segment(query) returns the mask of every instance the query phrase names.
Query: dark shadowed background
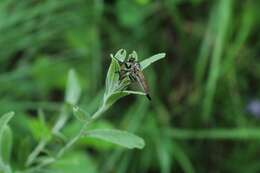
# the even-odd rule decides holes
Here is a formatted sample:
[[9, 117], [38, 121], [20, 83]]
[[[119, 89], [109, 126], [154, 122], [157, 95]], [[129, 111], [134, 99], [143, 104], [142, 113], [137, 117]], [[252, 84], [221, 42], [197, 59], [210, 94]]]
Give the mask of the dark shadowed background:
[[[130, 53], [135, 50], [141, 60], [160, 52], [166, 52], [166, 58], [155, 63], [144, 71], [151, 91], [152, 102], [148, 101], [145, 97], [133, 95], [122, 98], [105, 113], [104, 117], [93, 124], [94, 127], [109, 128], [117, 128], [130, 131], [144, 138], [147, 146], [142, 150], [130, 150], [98, 140], [90, 139], [82, 139], [58, 161], [38, 171], [44, 173], [93, 173], [97, 172], [112, 173], [158, 172], [167, 173], [173, 172], [196, 173], [260, 173], [260, 121], [260, 40], [260, 1], [253, 0], [108, 0], [0, 0], [0, 115], [13, 110], [16, 114], [10, 123], [13, 141], [10, 163], [13, 171], [26, 169], [27, 157], [41, 140], [48, 135], [56, 120], [63, 110], [65, 91], [69, 69], [75, 69], [82, 91], [78, 105], [91, 113], [96, 110], [103, 95], [106, 75], [111, 59], [109, 55], [122, 47]], [[40, 155], [44, 156], [51, 155], [64, 145], [64, 140], [59, 135], [50, 140]], [[74, 135], [81, 125], [72, 115], [61, 132], [65, 137]], [[39, 112], [45, 116], [46, 124], [38, 116]], [[66, 114], [71, 114], [71, 110], [66, 110]]]

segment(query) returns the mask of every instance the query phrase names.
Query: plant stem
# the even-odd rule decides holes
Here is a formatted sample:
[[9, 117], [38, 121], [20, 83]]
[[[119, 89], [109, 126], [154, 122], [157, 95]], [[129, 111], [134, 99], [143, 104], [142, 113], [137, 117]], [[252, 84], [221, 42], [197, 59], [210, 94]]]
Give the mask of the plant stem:
[[36, 147], [28, 157], [26, 162], [26, 166], [30, 166], [34, 160], [43, 149], [47, 143], [47, 140], [44, 139], [40, 141]]
[[57, 155], [57, 158], [59, 158], [76, 142], [77, 142], [78, 139], [80, 139], [80, 137], [84, 135], [85, 130], [89, 124], [90, 124], [94, 121], [106, 110], [104, 106], [101, 106], [93, 115], [90, 121], [86, 122], [82, 127], [79, 133], [74, 137], [59, 151]]
[[[52, 129], [52, 135], [57, 134], [62, 128], [65, 124], [68, 118], [68, 113], [66, 105], [63, 105], [62, 109], [61, 107], [61, 112], [58, 119], [57, 120], [53, 128]], [[41, 139], [37, 146], [28, 157], [26, 163], [27, 168], [29, 166], [30, 166], [39, 154], [45, 147], [49, 140], [50, 139]]]
[[[33, 172], [42, 168], [43, 167], [48, 165], [54, 162], [58, 159], [62, 157], [66, 151], [68, 151], [73, 145], [75, 143], [80, 139], [80, 137], [84, 135], [85, 131], [89, 124], [90, 124], [98, 118], [99, 118], [101, 114], [105, 112], [107, 109], [107, 107], [103, 106], [101, 106], [93, 115], [90, 121], [86, 122], [82, 127], [78, 134], [71, 139], [65, 146], [61, 148], [55, 158], [52, 158], [46, 162], [43, 163], [30, 169], [24, 172], [28, 173]], [[44, 144], [43, 144], [44, 146], [46, 145]], [[42, 148], [41, 146], [40, 148]], [[38, 149], [37, 150], [38, 152]]]

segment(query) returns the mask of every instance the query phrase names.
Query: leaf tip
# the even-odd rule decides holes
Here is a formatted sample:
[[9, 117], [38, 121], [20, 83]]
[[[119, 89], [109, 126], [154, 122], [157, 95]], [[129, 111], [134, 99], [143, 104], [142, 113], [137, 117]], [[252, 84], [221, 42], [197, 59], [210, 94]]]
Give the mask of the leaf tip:
[[13, 111], [9, 112], [10, 117], [11, 116], [14, 116], [16, 114], [14, 113], [16, 112]]
[[163, 58], [166, 56], [166, 53], [162, 52], [161, 54]]
[[15, 113], [14, 111], [11, 111], [5, 114], [5, 115], [9, 117], [9, 119], [14, 118], [12, 117], [16, 114]]
[[138, 147], [136, 148], [140, 149], [143, 149], [145, 146], [146, 145], [144, 139], [140, 138], [140, 142]]
[[73, 107], [73, 112], [75, 112], [79, 111], [79, 107], [75, 105]]

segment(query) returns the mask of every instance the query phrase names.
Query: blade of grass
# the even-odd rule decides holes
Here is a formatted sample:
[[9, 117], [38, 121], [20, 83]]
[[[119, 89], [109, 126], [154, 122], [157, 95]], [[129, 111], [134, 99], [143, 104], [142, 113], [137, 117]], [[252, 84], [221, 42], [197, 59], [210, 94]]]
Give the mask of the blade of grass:
[[218, 5], [218, 14], [219, 20], [215, 43], [213, 50], [212, 58], [210, 66], [209, 74], [205, 90], [205, 97], [203, 101], [203, 104], [202, 117], [205, 122], [209, 121], [212, 112], [213, 106], [213, 101], [216, 89], [217, 81], [219, 77], [220, 71], [221, 65], [220, 67], [221, 62], [221, 58], [223, 54], [226, 39], [228, 27], [231, 19], [230, 18], [232, 6], [232, 0], [220, 0], [222, 1], [217, 1]]
[[176, 142], [172, 142], [172, 150], [174, 157], [176, 160], [180, 165], [185, 173], [194, 173], [195, 171], [192, 164], [190, 159], [189, 159], [187, 155], [181, 147]]
[[181, 129], [173, 128], [168, 130], [167, 134], [173, 138], [173, 139], [188, 140], [194, 140], [192, 139], [200, 140], [204, 139], [211, 140], [260, 140], [260, 129], [258, 128], [247, 128], [227, 129], [201, 129], [197, 130]]
[[216, 39], [215, 36], [215, 31], [214, 31], [216, 26], [214, 24], [216, 20], [216, 11], [217, 10], [213, 9], [210, 15], [210, 16], [206, 32], [201, 45], [198, 57], [198, 59], [195, 70], [195, 77], [197, 85], [200, 85], [206, 72], [206, 68], [208, 63], [212, 45], [213, 45], [213, 41]]

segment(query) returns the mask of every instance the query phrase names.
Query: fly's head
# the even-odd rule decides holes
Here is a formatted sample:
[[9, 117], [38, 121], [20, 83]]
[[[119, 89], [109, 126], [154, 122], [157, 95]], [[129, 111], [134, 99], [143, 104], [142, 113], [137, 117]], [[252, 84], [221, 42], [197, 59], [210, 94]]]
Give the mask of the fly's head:
[[138, 57], [136, 52], [134, 51], [130, 54], [129, 55], [127, 59], [126, 58], [125, 64], [126, 68], [133, 73], [138, 73], [136, 72], [141, 71], [141, 67], [138, 61]]

